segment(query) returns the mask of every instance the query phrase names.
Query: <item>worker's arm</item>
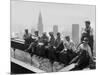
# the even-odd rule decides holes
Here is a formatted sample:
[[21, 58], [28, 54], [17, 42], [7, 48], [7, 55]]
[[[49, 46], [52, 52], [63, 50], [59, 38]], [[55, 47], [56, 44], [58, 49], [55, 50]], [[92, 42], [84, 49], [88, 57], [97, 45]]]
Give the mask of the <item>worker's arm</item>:
[[88, 48], [88, 52], [91, 59], [93, 59], [92, 56], [91, 48], [89, 46]]

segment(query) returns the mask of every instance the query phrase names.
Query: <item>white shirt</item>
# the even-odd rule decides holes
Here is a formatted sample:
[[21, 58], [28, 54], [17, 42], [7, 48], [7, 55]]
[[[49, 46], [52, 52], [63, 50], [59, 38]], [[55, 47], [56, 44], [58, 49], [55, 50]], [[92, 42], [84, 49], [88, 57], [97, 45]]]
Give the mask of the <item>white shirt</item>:
[[74, 52], [76, 49], [74, 42], [71, 40], [69, 42], [66, 40], [64, 40], [64, 44], [63, 42], [65, 48], [65, 50], [70, 49], [72, 49]]
[[91, 49], [89, 45], [87, 44], [86, 46], [82, 44], [78, 47], [78, 50], [83, 49], [81, 50], [86, 50], [89, 54], [90, 58], [92, 56]]
[[38, 36], [34, 35], [32, 35], [32, 38], [38, 40]]

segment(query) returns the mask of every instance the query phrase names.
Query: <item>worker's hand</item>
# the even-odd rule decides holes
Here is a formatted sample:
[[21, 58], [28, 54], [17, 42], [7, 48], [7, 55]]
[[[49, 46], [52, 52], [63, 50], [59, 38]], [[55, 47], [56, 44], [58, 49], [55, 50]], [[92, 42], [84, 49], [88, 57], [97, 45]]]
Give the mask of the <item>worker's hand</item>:
[[75, 66], [79, 65], [77, 64], [79, 63], [75, 63]]
[[54, 49], [57, 49], [55, 48], [57, 47], [53, 46]]
[[49, 48], [49, 46], [45, 46], [45, 48]]
[[27, 50], [29, 49], [25, 49], [25, 52], [29, 51]]
[[78, 53], [79, 51], [80, 50], [75, 50], [75, 53]]

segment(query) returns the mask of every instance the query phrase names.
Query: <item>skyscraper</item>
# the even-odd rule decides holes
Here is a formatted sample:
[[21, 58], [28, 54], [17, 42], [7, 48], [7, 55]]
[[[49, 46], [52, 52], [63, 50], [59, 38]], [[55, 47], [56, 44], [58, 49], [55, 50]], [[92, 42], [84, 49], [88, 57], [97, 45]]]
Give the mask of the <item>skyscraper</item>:
[[58, 31], [58, 26], [57, 25], [53, 25], [53, 32], [55, 37]]
[[79, 24], [72, 24], [72, 39], [77, 47], [78, 43], [79, 45]]
[[39, 13], [38, 24], [37, 29], [38, 29], [40, 36], [43, 32], [43, 25], [41, 12]]

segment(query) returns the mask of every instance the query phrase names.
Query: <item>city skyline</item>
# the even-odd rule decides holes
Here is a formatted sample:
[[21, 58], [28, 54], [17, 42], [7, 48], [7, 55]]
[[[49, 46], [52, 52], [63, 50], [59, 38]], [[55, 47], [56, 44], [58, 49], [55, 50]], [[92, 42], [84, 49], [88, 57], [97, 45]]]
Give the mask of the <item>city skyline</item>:
[[24, 32], [24, 29], [28, 28], [30, 33], [31, 32], [31, 28], [35, 28], [33, 29], [38, 30], [37, 26], [38, 24], [38, 18], [40, 11], [42, 16], [43, 22], [42, 22], [44, 26], [43, 28], [45, 29], [42, 31], [49, 33], [47, 32], [53, 31], [53, 25], [58, 25], [58, 28], [59, 32], [66, 34], [70, 34], [72, 30], [71, 31], [72, 27], [72, 24], [79, 24], [81, 28], [85, 26], [84, 22], [86, 21], [84, 20], [89, 20], [91, 21], [91, 25], [94, 29], [95, 31], [95, 7], [93, 6], [76, 5], [70, 4], [66, 4], [64, 5], [60, 4], [46, 3], [48, 4], [42, 3], [31, 2], [15, 1], [11, 1], [11, 6], [12, 4], [11, 11], [11, 21], [12, 19], [11, 24], [11, 33], [14, 32]]

